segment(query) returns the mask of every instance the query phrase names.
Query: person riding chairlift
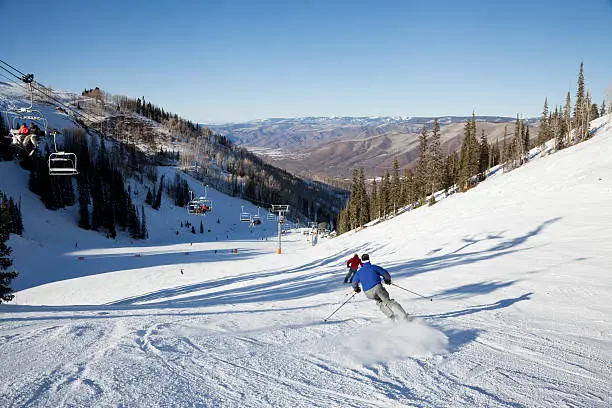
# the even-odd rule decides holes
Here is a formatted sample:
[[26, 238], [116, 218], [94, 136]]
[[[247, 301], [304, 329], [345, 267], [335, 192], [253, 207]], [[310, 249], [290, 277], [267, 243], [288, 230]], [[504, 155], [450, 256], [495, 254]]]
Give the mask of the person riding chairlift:
[[201, 211], [204, 213], [206, 213], [209, 209], [207, 205], [205, 204], [204, 203], [201, 207]]
[[25, 122], [20, 128], [18, 132], [19, 136], [20, 135], [26, 136], [30, 134], [30, 130], [26, 124]]
[[18, 141], [26, 150], [28, 147], [28, 140], [32, 145], [31, 149], [29, 155], [33, 154], [36, 148], [36, 143], [34, 138], [35, 134], [31, 132], [26, 123], [23, 123], [21, 127], [19, 128], [18, 133]]

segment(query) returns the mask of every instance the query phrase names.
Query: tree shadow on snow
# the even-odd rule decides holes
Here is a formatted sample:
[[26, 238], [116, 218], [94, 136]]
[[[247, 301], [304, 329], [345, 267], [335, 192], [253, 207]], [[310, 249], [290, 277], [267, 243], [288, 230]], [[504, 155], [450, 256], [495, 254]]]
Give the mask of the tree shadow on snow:
[[436, 320], [463, 316], [481, 312], [506, 308], [520, 301], [530, 300], [533, 291], [514, 298], [503, 299], [491, 304], [480, 305], [469, 307], [459, 310], [444, 313], [436, 314], [421, 315], [420, 317], [427, 319], [434, 319]]
[[508, 239], [495, 243], [490, 248], [482, 250], [467, 252], [463, 251], [473, 245], [491, 240], [498, 240], [503, 239], [503, 233], [488, 234], [484, 239], [464, 238], [465, 245], [448, 253], [435, 256], [411, 260], [404, 262], [388, 265], [380, 265], [387, 269], [395, 278], [414, 276], [431, 271], [454, 267], [460, 265], [467, 265], [492, 259], [530, 249], [532, 248], [517, 248], [524, 244], [531, 238], [542, 232], [544, 228], [553, 223], [559, 221], [562, 217], [557, 217], [545, 221], [533, 230], [514, 238]]
[[[346, 262], [354, 253], [375, 252], [381, 248], [366, 243], [360, 247], [345, 249], [328, 257], [311, 261], [299, 266], [285, 269], [271, 269], [254, 273], [245, 272], [239, 275], [169, 288], [118, 300], [105, 306], [110, 310], [117, 308], [183, 308], [232, 305], [267, 302], [281, 302], [334, 292], [340, 293], [347, 286], [342, 284], [346, 269]], [[382, 265], [390, 271], [394, 277], [405, 277], [445, 268], [472, 263], [512, 254], [530, 248], [517, 248], [530, 238], [538, 234], [548, 225], [561, 219], [554, 218], [544, 222], [535, 229], [520, 236], [496, 243], [489, 249], [462, 253], [466, 246], [461, 250], [422, 259], [416, 259], [390, 266]], [[207, 255], [188, 257], [181, 253], [153, 255], [136, 259], [150, 266], [158, 266], [166, 264], [177, 264], [184, 265], [190, 262], [203, 262], [217, 260], [213, 256]], [[466, 285], [440, 293], [441, 296], [451, 297], [487, 293], [512, 285], [514, 281], [508, 282], [484, 282]], [[435, 315], [423, 316], [427, 318], [441, 318], [454, 317], [506, 307], [512, 304], [529, 298], [530, 293], [515, 299], [505, 299], [494, 304], [472, 307], [461, 310]], [[101, 258], [98, 273], [108, 272], [108, 264]], [[243, 251], [239, 258], [245, 259], [256, 256], [256, 252]], [[504, 238], [499, 234], [493, 234], [486, 238], [498, 240]], [[115, 269], [130, 268], [131, 266], [121, 262], [120, 267], [115, 264]]]
[[491, 293], [496, 290], [513, 285], [517, 280], [513, 280], [505, 282], [495, 281], [487, 281], [459, 286], [455, 288], [445, 290], [433, 296], [437, 299], [457, 299], [469, 297], [473, 295]]

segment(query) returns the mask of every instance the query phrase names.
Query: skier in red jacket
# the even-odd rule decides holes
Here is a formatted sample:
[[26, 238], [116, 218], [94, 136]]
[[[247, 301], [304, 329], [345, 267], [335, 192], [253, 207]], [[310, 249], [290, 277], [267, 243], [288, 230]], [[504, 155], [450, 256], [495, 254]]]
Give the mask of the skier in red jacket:
[[352, 283], [352, 279], [355, 273], [359, 267], [363, 265], [362, 261], [361, 260], [357, 254], [353, 254], [355, 255], [347, 261], [347, 267], [349, 268], [349, 272], [345, 275], [344, 283]]

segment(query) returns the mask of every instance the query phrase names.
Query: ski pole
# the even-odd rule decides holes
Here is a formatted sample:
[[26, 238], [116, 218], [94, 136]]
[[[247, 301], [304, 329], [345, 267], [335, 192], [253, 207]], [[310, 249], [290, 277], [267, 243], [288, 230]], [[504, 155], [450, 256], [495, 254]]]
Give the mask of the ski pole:
[[425, 299], [430, 299], [428, 300], [433, 301], [433, 299], [431, 298], [427, 298], [427, 297], [415, 292], [402, 287], [394, 283], [392, 283], [392, 285], [404, 290], [411, 293], [421, 297]]
[[326, 318], [325, 317], [324, 322], [326, 322], [338, 311], [347, 303], [358, 293], [356, 292], [345, 301], [330, 315]]

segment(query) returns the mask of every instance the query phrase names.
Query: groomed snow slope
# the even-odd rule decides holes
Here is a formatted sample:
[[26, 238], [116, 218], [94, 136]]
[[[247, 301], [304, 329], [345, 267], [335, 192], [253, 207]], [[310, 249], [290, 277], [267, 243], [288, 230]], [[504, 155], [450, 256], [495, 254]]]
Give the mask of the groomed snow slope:
[[[598, 130], [591, 140], [530, 163], [510, 173], [486, 181], [467, 193], [454, 195], [429, 208], [420, 208], [369, 228], [310, 246], [301, 234], [286, 234], [282, 255], [274, 254], [276, 243], [250, 239], [248, 230], [238, 237], [191, 244], [170, 239], [137, 250], [126, 242], [112, 249], [104, 238], [90, 237], [81, 262], [61, 239], [40, 273], [48, 275], [43, 284], [24, 286], [13, 304], [0, 306], [0, 402], [6, 407], [136, 407], [266, 407], [270, 406], [341, 407], [565, 407], [604, 407], [612, 405], [612, 301], [612, 278], [609, 272], [612, 256], [612, 118], [608, 116], [593, 123]], [[392, 285], [387, 289], [418, 320], [410, 324], [395, 325], [385, 319], [374, 303], [360, 293], [327, 322], [323, 322], [351, 293], [342, 283], [346, 260], [354, 253], [369, 253], [373, 262], [388, 269], [399, 286], [433, 297], [430, 302]], [[29, 203], [24, 218], [35, 217], [39, 235], [67, 228], [69, 214], [30, 211]], [[30, 265], [37, 249], [27, 232], [24, 238], [12, 238], [18, 265]], [[0, 189], [27, 196], [26, 186], [4, 181], [9, 167], [0, 167]], [[70, 263], [81, 269], [81, 275], [64, 277], [61, 269]], [[198, 254], [187, 263], [181, 261], [186, 245]], [[50, 238], [39, 244], [49, 254], [57, 244]], [[215, 253], [209, 249], [240, 248], [239, 254]], [[146, 213], [153, 224], [162, 225], [166, 217]], [[136, 250], [150, 253], [151, 259], [134, 257]]]

